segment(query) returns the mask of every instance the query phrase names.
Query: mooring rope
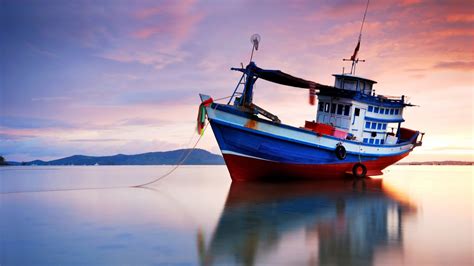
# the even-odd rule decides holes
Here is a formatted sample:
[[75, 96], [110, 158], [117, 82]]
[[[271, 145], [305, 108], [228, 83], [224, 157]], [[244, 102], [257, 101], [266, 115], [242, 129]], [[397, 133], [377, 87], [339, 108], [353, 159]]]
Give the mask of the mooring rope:
[[[135, 188], [142, 187], [155, 183], [167, 177], [171, 174], [183, 164], [190, 155], [196, 148], [198, 144], [204, 135], [204, 133], [209, 125], [209, 121], [204, 127], [202, 133], [203, 134], [199, 134], [199, 137], [193, 146], [188, 151], [185, 155], [174, 167], [164, 174], [156, 178], [151, 181], [138, 185], [134, 186], [130, 186]], [[218, 101], [226, 99], [232, 97], [233, 95], [229, 96], [227, 96], [215, 99], [214, 101]], [[193, 135], [191, 139], [192, 140], [193, 139], [195, 134], [196, 134], [196, 130]], [[215, 105], [214, 110], [218, 107]]]
[[[180, 161], [171, 169], [169, 171], [162, 175], [156, 178], [151, 181], [138, 185], [132, 186], [130, 187], [136, 187], [134, 188], [142, 187], [155, 183], [167, 177], [171, 174], [182, 165], [189, 156], [195, 149], [199, 142], [202, 138], [204, 135], [204, 134], [200, 134], [199, 137], [195, 143], [192, 147], [192, 148], [188, 150], [188, 151], [181, 161]], [[209, 124], [207, 122], [203, 130], [203, 133], [205, 132]]]
[[0, 192], [0, 195], [16, 194], [27, 193], [33, 193], [48, 192], [52, 192], [71, 191], [92, 190], [104, 190], [111, 189], [126, 188], [130, 188], [130, 186], [115, 186], [111, 187], [95, 187], [75, 188], [71, 188], [55, 189], [35, 190], [16, 191], [6, 192]]

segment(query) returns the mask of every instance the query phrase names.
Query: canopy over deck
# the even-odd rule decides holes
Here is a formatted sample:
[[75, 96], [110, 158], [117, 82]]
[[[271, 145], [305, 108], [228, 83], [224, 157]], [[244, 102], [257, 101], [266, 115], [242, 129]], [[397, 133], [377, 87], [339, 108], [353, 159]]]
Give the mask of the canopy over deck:
[[[231, 70], [238, 71], [244, 73], [247, 77], [242, 99], [240, 105], [250, 106], [252, 102], [253, 90], [253, 86], [256, 80], [259, 78], [275, 83], [288, 86], [306, 89], [315, 89], [317, 95], [325, 95], [335, 97], [351, 98], [357, 100], [374, 104], [396, 106], [411, 106], [411, 104], [404, 102], [404, 98], [394, 99], [389, 99], [380, 95], [373, 95], [364, 93], [361, 91], [352, 90], [341, 87], [324, 85], [315, 82], [290, 75], [279, 70], [270, 70], [259, 68], [254, 62], [250, 62], [245, 68], [231, 68]], [[340, 78], [351, 78], [365, 81], [371, 85], [377, 82], [372, 80], [349, 75], [333, 75]]]
[[310, 89], [315, 88], [320, 84], [290, 75], [279, 70], [270, 70], [262, 69], [256, 66], [254, 62], [250, 62], [250, 64], [245, 68], [230, 68], [233, 70], [242, 72], [246, 74], [250, 74], [259, 78], [275, 83], [293, 87], [305, 88]]

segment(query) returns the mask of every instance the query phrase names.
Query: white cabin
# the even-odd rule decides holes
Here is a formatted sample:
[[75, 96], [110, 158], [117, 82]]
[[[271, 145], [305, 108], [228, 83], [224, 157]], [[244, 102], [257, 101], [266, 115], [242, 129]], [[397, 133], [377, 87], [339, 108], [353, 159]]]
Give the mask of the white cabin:
[[351, 139], [365, 143], [377, 145], [390, 144], [395, 144], [397, 141], [394, 130], [400, 128], [400, 124], [404, 122], [403, 115], [403, 108], [405, 107], [404, 96], [396, 99], [374, 94], [373, 86], [376, 82], [368, 79], [346, 74], [335, 74], [335, 78], [334, 93], [318, 93], [318, 106], [316, 122], [334, 126], [336, 129], [346, 131]]

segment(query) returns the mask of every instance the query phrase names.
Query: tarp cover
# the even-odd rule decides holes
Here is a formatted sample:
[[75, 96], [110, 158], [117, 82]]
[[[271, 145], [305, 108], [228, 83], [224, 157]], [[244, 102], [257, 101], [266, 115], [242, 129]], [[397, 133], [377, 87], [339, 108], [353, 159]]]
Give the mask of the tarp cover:
[[233, 68], [231, 69], [243, 72], [250, 71], [256, 76], [262, 79], [272, 82], [288, 86], [303, 88], [317, 88], [317, 83], [292, 76], [279, 70], [268, 70], [262, 69], [258, 67], [252, 62], [245, 69], [239, 68]]
[[316, 87], [316, 83], [311, 81], [306, 80], [290, 75], [279, 70], [266, 70], [259, 68], [257, 68], [255, 72], [255, 73], [259, 78], [276, 83], [280, 84], [294, 87], [307, 88], [314, 88]]

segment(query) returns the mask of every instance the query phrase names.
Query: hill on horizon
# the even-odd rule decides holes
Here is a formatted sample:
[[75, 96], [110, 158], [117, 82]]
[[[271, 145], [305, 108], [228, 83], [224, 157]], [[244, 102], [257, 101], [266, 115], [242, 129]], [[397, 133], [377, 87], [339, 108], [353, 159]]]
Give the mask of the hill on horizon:
[[[130, 155], [122, 154], [118, 154], [110, 156], [99, 156], [75, 155], [50, 161], [36, 160], [25, 162], [16, 162], [6, 161], [10, 165], [174, 165], [180, 162], [191, 149], [178, 149], [178, 150], [159, 152], [152, 152]], [[194, 149], [182, 164], [185, 165], [220, 165], [224, 164], [223, 156], [211, 153], [209, 151], [201, 149]]]

